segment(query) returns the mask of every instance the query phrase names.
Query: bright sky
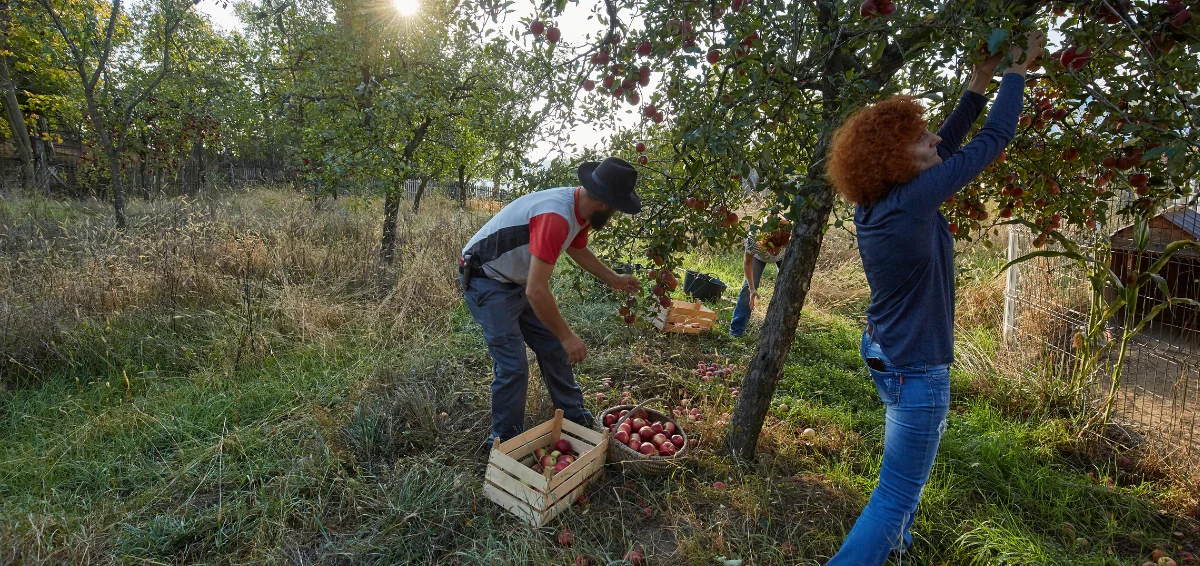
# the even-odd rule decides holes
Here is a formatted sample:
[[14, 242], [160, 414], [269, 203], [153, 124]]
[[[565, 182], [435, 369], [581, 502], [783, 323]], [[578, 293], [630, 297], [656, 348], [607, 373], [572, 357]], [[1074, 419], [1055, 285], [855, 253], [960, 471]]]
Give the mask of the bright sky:
[[[622, 127], [626, 128], [636, 126], [638, 119], [635, 108], [630, 106], [628, 111], [619, 112], [616, 123], [593, 123], [578, 125], [570, 131], [571, 140], [581, 149], [595, 146]], [[589, 20], [591, 2], [576, 3], [570, 2], [561, 17], [556, 18], [555, 22], [562, 31], [563, 38], [562, 44], [578, 43], [577, 38], [600, 30], [604, 27], [594, 18]], [[203, 0], [196, 6], [200, 12], [207, 15], [217, 29], [224, 31], [241, 29], [241, 23], [236, 16], [231, 3], [224, 7], [221, 0]], [[537, 145], [529, 157], [534, 160], [548, 159], [561, 152], [557, 147], [545, 141]], [[653, 92], [658, 78], [656, 73], [652, 77], [650, 86], [642, 90], [646, 97]], [[533, 14], [534, 5], [530, 3], [517, 8]], [[522, 13], [510, 15], [510, 22], [518, 21]]]
[[[567, 8], [554, 22], [562, 32], [563, 39], [561, 45], [578, 44], [580, 38], [604, 29], [595, 17], [589, 20], [593, 8], [598, 2], [567, 2]], [[603, 122], [581, 124], [571, 129], [570, 138], [580, 149], [597, 145], [620, 129], [635, 127], [638, 123], [637, 109], [627, 105], [618, 115], [615, 123]], [[234, 14], [231, 1], [228, 6], [222, 4], [227, 0], [201, 0], [197, 7], [200, 12], [206, 14], [218, 30], [229, 31], [241, 28], [241, 23]], [[547, 159], [563, 151], [551, 144], [543, 141], [536, 146], [529, 157], [534, 160]], [[535, 5], [531, 2], [527, 4], [522, 1], [517, 13], [509, 16], [509, 22], [518, 21], [522, 15], [534, 13]], [[660, 75], [654, 72], [649, 86], [643, 89], [643, 100], [647, 99], [655, 90]], [[418, 8], [420, 0], [395, 0], [409, 10], [415, 2]], [[1062, 34], [1051, 31], [1049, 40], [1053, 44], [1061, 43]], [[635, 29], [641, 26], [640, 21], [625, 22]], [[589, 95], [580, 90], [580, 96]]]
[[207, 15], [217, 29], [224, 31], [236, 30], [241, 28], [241, 24], [238, 19], [234, 14], [232, 4], [224, 8], [218, 0], [202, 0], [197, 6], [198, 11], [203, 14]]

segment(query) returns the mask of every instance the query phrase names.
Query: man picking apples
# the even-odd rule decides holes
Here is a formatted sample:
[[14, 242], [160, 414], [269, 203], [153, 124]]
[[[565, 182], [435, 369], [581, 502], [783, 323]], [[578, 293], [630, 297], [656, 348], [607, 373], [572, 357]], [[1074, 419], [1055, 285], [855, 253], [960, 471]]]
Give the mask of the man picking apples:
[[548, 189], [526, 195], [507, 205], [469, 240], [460, 257], [460, 275], [467, 305], [475, 321], [479, 323], [494, 363], [491, 390], [491, 426], [488, 441], [511, 438], [522, 432], [528, 383], [528, 363], [525, 352], [526, 344], [534, 352], [553, 403], [572, 421], [590, 428], [594, 416], [585, 408], [583, 395], [574, 378], [571, 365], [585, 360], [588, 348], [562, 317], [548, 284], [559, 256], [565, 252], [581, 267], [617, 290], [636, 293], [641, 285], [633, 275], [618, 275], [597, 259], [587, 246], [589, 229], [602, 229], [617, 211], [635, 215], [642, 208], [635, 187], [638, 172], [626, 161], [610, 157], [601, 162], [585, 162], [578, 167], [580, 186]]

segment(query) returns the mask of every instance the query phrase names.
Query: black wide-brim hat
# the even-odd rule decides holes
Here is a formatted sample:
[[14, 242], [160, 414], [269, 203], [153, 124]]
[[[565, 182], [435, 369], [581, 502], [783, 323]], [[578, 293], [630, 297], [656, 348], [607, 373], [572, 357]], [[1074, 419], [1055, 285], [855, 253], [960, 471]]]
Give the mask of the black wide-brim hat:
[[585, 162], [578, 167], [578, 175], [581, 185], [594, 197], [607, 205], [627, 214], [637, 214], [641, 209], [640, 200], [635, 191], [635, 187], [638, 174], [633, 166], [620, 158], [610, 157], [601, 162]]

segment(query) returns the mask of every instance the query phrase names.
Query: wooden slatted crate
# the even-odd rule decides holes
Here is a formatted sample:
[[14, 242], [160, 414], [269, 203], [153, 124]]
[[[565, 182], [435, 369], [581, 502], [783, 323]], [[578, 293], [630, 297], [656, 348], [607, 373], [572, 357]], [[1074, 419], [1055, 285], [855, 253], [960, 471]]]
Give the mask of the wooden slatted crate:
[[664, 308], [660, 306], [658, 309], [659, 313], [653, 320], [656, 327], [666, 332], [699, 333], [711, 329], [715, 325], [717, 317], [716, 312], [706, 307], [700, 302], [693, 303], [679, 300], [672, 300], [672, 306]]
[[[489, 499], [513, 513], [535, 528], [543, 526], [572, 504], [590, 483], [602, 475], [607, 456], [609, 431], [596, 432], [564, 419], [562, 410], [556, 410], [554, 418], [535, 427], [505, 442], [496, 441], [490, 453], [484, 484], [484, 493]], [[533, 462], [533, 451], [538, 448], [548, 449], [561, 438], [568, 439], [579, 456], [577, 460], [557, 474], [553, 475], [551, 469], [538, 474], [530, 466]]]

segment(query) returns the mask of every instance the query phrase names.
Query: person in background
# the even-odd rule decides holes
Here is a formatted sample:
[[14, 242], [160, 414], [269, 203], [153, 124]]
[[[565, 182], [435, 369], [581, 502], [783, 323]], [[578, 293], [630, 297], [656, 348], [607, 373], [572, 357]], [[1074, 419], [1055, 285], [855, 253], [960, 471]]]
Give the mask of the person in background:
[[487, 447], [495, 440], [512, 438], [523, 430], [529, 372], [525, 345], [534, 352], [551, 399], [567, 419], [589, 428], [594, 420], [573, 375], [572, 365], [586, 359], [588, 349], [563, 318], [548, 284], [560, 254], [565, 252], [582, 268], [616, 289], [630, 293], [640, 290], [639, 280], [631, 275], [617, 275], [587, 248], [589, 230], [601, 230], [617, 211], [635, 215], [642, 209], [635, 189], [637, 171], [626, 161], [610, 157], [601, 162], [584, 162], [578, 169], [579, 186], [548, 189], [522, 196], [504, 207], [472, 237], [463, 249], [459, 264], [461, 282], [469, 312], [482, 329], [493, 364], [491, 391], [491, 423]]
[[985, 125], [964, 148], [959, 146], [986, 105], [985, 91], [1003, 55], [991, 56], [975, 68], [967, 90], [936, 135], [929, 131], [923, 108], [910, 97], [894, 96], [854, 113], [833, 135], [827, 172], [832, 185], [857, 208], [854, 215], [858, 245], [871, 294], [860, 350], [886, 409], [883, 455], [879, 482], [866, 506], [828, 566], [880, 566], [893, 551], [903, 555], [912, 542], [911, 528], [923, 488], [928, 480], [945, 426], [950, 397], [949, 367], [953, 360], [955, 285], [953, 238], [939, 206], [977, 177], [1002, 152], [1014, 136], [1021, 110], [1026, 68], [1042, 54], [1043, 32], [1029, 32], [1026, 51], [1014, 44], [1011, 50], [1013, 65], [1006, 70]]
[[738, 299], [730, 325], [730, 334], [734, 337], [741, 337], [747, 328], [751, 314], [758, 304], [759, 295], [757, 290], [766, 264], [775, 264], [778, 268], [782, 261], [791, 235], [791, 222], [782, 219], [779, 229], [761, 234], [751, 232], [745, 240], [745, 251], [743, 264], [745, 280]]

